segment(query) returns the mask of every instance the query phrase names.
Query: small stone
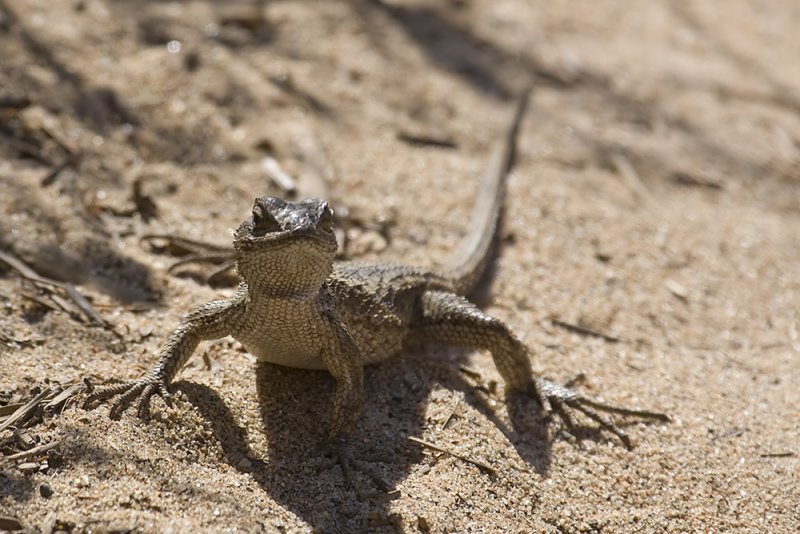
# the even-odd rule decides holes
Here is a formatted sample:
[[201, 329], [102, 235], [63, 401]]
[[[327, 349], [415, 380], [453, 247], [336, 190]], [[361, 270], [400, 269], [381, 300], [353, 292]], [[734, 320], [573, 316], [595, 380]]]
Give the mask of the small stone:
[[252, 468], [252, 464], [249, 459], [245, 456], [243, 456], [237, 465], [238, 468], [244, 470], [249, 470]]
[[420, 532], [427, 533], [431, 531], [430, 526], [426, 518], [420, 515], [417, 519], [417, 526], [420, 531]]
[[30, 474], [35, 472], [39, 470], [39, 464], [35, 462], [26, 462], [18, 465], [17, 468], [18, 470], [25, 474]]
[[422, 246], [427, 244], [429, 240], [429, 230], [426, 226], [420, 225], [415, 225], [410, 228], [408, 232], [408, 237], [414, 244]]
[[667, 279], [664, 283], [668, 290], [675, 296], [684, 301], [688, 300], [688, 290], [684, 286], [677, 282], [671, 279]]
[[39, 491], [42, 497], [47, 498], [51, 497], [54, 493], [53, 489], [46, 483], [41, 483], [39, 486]]
[[61, 453], [54, 449], [52, 449], [47, 452], [47, 461], [49, 467], [59, 467], [63, 465], [63, 457]]
[[23, 529], [22, 525], [17, 518], [0, 514], [0, 530], [14, 531]]

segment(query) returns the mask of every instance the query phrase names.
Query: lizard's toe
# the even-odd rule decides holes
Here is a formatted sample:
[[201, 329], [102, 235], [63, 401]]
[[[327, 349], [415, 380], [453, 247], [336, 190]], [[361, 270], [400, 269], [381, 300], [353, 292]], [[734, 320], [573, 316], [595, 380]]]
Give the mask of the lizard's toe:
[[596, 401], [581, 395], [568, 387], [560, 386], [547, 380], [539, 379], [537, 385], [540, 392], [547, 400], [552, 410], [563, 423], [569, 433], [577, 426], [571, 412], [573, 411], [581, 413], [598, 424], [601, 428], [617, 437], [628, 450], [632, 449], [633, 445], [629, 436], [621, 430], [619, 426], [599, 412], [613, 413], [621, 415], [661, 421], [670, 421], [669, 416], [663, 413], [640, 410], [633, 410], [614, 406]]
[[557, 399], [551, 399], [549, 403], [552, 411], [549, 415], [549, 419], [552, 420], [552, 415], [554, 414], [561, 421], [564, 426], [566, 431], [571, 433], [578, 426], [570, 411], [564, 404], [564, 403]]
[[589, 418], [599, 424], [601, 428], [613, 434], [622, 442], [626, 449], [631, 450], [633, 447], [631, 440], [616, 424], [607, 418], [601, 415], [584, 404], [583, 399], [579, 398], [568, 403], [567, 404], [569, 407], [584, 414]]
[[112, 404], [109, 415], [113, 419], [118, 419], [130, 405], [133, 401], [141, 392], [144, 388], [145, 384], [139, 381], [127, 384], [127, 388], [117, 400]]
[[84, 401], [83, 406], [84, 409], [90, 409], [95, 407], [105, 400], [106, 400], [127, 390], [130, 383], [125, 383], [121, 384], [118, 384], [95, 389], [92, 393], [88, 395]]
[[161, 382], [150, 382], [145, 385], [141, 393], [141, 397], [138, 404], [137, 413], [140, 418], [146, 421], [150, 419], [150, 403], [153, 395], [157, 394], [161, 395], [164, 400], [168, 405], [171, 404], [169, 392], [167, 390], [166, 385]]
[[148, 377], [141, 379], [98, 389], [86, 398], [84, 402], [84, 408], [92, 408], [97, 404], [118, 395], [120, 395], [112, 404], [108, 415], [113, 419], [119, 419], [137, 397], [141, 397], [138, 403], [137, 412], [141, 418], [147, 420], [149, 416], [149, 405], [151, 397], [155, 394], [161, 394], [169, 404], [169, 395], [166, 385], [163, 381]]

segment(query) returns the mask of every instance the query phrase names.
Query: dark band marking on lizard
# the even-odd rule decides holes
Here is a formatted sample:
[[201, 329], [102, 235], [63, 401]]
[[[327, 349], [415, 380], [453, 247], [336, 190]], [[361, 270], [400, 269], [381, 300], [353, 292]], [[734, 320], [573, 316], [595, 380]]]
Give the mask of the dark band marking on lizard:
[[363, 366], [385, 360], [412, 343], [435, 342], [490, 352], [509, 394], [529, 395], [541, 403], [544, 399], [569, 428], [574, 422], [571, 411], [580, 411], [631, 448], [630, 438], [599, 411], [666, 421], [668, 416], [654, 412], [622, 409], [599, 403], [532, 374], [529, 350], [504, 323], [480, 310], [464, 297], [483, 272], [498, 222], [506, 179], [512, 163], [516, 140], [528, 95], [521, 97], [506, 133], [494, 148], [472, 218], [473, 226], [447, 270], [441, 273], [418, 267], [392, 263], [374, 264], [334, 261], [337, 248], [332, 212], [325, 201], [314, 198], [290, 203], [275, 197], [256, 198], [251, 217], [240, 224], [233, 237], [236, 265], [242, 281], [233, 297], [209, 302], [188, 315], [161, 347], [158, 363], [142, 379], [99, 389], [88, 397], [87, 404], [120, 395], [110, 410], [116, 417], [139, 396], [138, 413], [146, 418], [152, 394], [168, 395], [168, 386], [201, 341], [231, 335], [257, 358], [290, 367], [328, 370], [336, 380], [331, 437], [338, 441], [353, 430], [363, 405]]

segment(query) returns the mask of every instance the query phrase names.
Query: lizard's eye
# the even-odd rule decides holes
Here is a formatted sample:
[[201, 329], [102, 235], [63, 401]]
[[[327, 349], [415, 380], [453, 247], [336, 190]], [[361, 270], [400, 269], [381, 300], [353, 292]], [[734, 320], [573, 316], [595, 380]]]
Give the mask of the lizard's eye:
[[260, 237], [271, 232], [281, 231], [282, 229], [279, 224], [271, 214], [260, 205], [255, 205], [252, 211], [253, 228], [252, 233], [254, 237]]
[[327, 232], [333, 232], [334, 228], [333, 214], [332, 210], [326, 208], [322, 213], [319, 220], [319, 228]]

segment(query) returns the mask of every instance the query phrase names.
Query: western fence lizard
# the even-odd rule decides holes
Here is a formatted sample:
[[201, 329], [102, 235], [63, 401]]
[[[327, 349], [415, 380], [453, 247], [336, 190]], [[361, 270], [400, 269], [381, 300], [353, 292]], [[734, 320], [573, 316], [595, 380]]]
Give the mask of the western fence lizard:
[[597, 412], [607, 412], [664, 420], [669, 417], [658, 413], [618, 408], [602, 404], [532, 374], [528, 348], [501, 321], [486, 314], [464, 297], [482, 275], [499, 219], [506, 177], [511, 167], [517, 135], [528, 97], [521, 98], [505, 135], [493, 149], [478, 200], [471, 217], [472, 229], [456, 254], [450, 268], [440, 272], [399, 264], [372, 264], [334, 261], [337, 248], [331, 209], [325, 201], [313, 198], [294, 203], [274, 197], [256, 198], [251, 216], [236, 229], [233, 241], [238, 272], [242, 280], [234, 297], [209, 302], [188, 315], [163, 345], [157, 365], [140, 380], [98, 389], [87, 400], [87, 404], [121, 395], [111, 407], [111, 416], [118, 416], [139, 396], [138, 414], [146, 418], [152, 394], [168, 395], [167, 387], [201, 341], [231, 335], [259, 359], [291, 367], [328, 370], [336, 380], [331, 438], [343, 438], [353, 429], [362, 407], [363, 366], [387, 359], [411, 343], [434, 342], [490, 351], [508, 393], [522, 393], [547, 402], [568, 427], [573, 425], [572, 409], [586, 415], [630, 447], [630, 439], [612, 422]]

